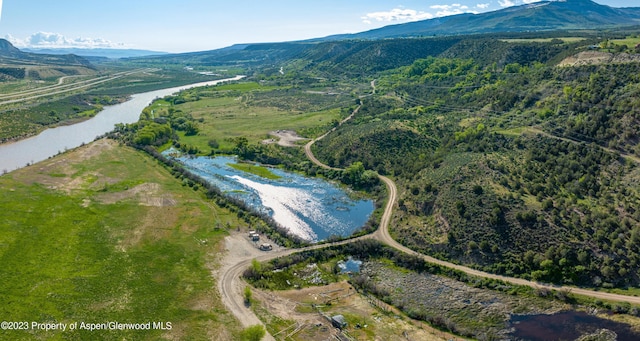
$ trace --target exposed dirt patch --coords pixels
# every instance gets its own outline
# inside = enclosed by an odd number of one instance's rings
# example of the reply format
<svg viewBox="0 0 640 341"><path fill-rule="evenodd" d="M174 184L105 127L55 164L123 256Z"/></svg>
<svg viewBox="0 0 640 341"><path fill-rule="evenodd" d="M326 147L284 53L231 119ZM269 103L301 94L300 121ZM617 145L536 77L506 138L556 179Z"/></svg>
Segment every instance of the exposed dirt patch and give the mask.
<svg viewBox="0 0 640 341"><path fill-rule="evenodd" d="M105 177L100 174L93 172L88 172L82 177L73 178L74 173L76 172L73 166L94 157L100 156L103 152L111 150L116 147L116 142L108 139L103 139L75 149L60 156L43 161L33 166L38 171L20 172L16 172L16 178L19 178L26 183L40 183L51 189L63 191L69 193L75 190L81 189L89 183L90 178L99 179L99 183L93 183L92 186L103 185L107 183L114 183L120 180Z"/></svg>
<svg viewBox="0 0 640 341"><path fill-rule="evenodd" d="M77 157L81 160L86 160L99 155L103 152L111 150L117 145L117 142L109 139L101 139L82 147L77 150Z"/></svg>
<svg viewBox="0 0 640 341"><path fill-rule="evenodd" d="M309 140L306 138L300 137L295 131L287 130L276 130L278 131L273 131L268 134L275 137L275 139L271 139L263 140L262 143L265 144L278 143L278 145L288 147L292 147L297 146L296 142L300 141Z"/></svg>
<svg viewBox="0 0 640 341"><path fill-rule="evenodd" d="M396 339L415 340L447 340L453 336L436 330L420 322L410 320L396 315L397 311L385 305L386 312L379 309L366 298L359 294L347 281L322 286L274 292L254 290L254 296L273 314L282 318L295 321L300 330L290 338L297 340L325 340L339 333L329 322L326 318L320 315L312 305L316 305L326 314L330 316L340 314L348 318L353 323L345 329L349 334L359 340L392 340ZM383 302L375 302L383 305Z"/></svg>
<svg viewBox="0 0 640 341"><path fill-rule="evenodd" d="M584 51L565 59L559 63L559 66L572 66L593 65L600 64L623 63L640 62L640 54L616 53L616 54L598 51Z"/></svg>
<svg viewBox="0 0 640 341"><path fill-rule="evenodd" d="M257 258L263 255L267 252L278 252L285 249L271 241L265 239L264 235L261 235L261 241L256 243L249 240L247 231L243 231L241 232L231 233L229 236L225 237L225 250L226 254L221 254L220 263L224 266L234 265L241 259L250 259ZM261 251L258 247L260 243L270 243L273 247L273 251Z"/></svg>
<svg viewBox="0 0 640 341"><path fill-rule="evenodd" d="M169 193L163 193L160 185L156 183L144 183L124 191L112 193L107 193L96 196L96 199L103 203L110 204L125 200L135 198L141 205L146 206L161 207L174 206L178 203Z"/></svg>
<svg viewBox="0 0 640 341"><path fill-rule="evenodd" d="M131 247L137 245L143 240L158 240L166 237L170 232L169 227L177 225L178 220L179 210L173 207L150 207L147 211L143 218L138 221L138 225L133 229L128 231L124 234L117 236L119 240L117 247L118 250L125 252Z"/></svg>

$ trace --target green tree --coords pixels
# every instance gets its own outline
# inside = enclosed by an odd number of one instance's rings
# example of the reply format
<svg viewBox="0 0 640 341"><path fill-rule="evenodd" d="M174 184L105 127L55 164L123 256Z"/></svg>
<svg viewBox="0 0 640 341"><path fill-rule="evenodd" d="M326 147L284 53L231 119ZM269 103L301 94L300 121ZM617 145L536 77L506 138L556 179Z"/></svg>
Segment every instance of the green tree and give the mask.
<svg viewBox="0 0 640 341"><path fill-rule="evenodd" d="M185 125L185 135L190 136L197 135L199 131L199 129L196 123L192 122L187 122Z"/></svg>
<svg viewBox="0 0 640 341"><path fill-rule="evenodd" d="M365 169L363 163L358 161L359 162L355 162L344 170L343 177L343 181L348 184L357 185L361 182L363 173L364 175Z"/></svg>
<svg viewBox="0 0 640 341"><path fill-rule="evenodd" d="M251 303L252 297L252 293L251 289L247 284L244 289L244 296L245 304L250 305Z"/></svg>

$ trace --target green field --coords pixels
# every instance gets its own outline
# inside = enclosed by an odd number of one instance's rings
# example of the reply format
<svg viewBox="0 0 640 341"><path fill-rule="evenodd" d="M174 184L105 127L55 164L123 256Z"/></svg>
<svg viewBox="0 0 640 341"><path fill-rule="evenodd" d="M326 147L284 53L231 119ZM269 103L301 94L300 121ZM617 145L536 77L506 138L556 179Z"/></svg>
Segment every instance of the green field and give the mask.
<svg viewBox="0 0 640 341"><path fill-rule="evenodd" d="M153 113L153 117L171 116L170 112L177 112L195 122L199 130L197 134L188 135L185 131L178 131L180 143L196 147L202 152L211 149L209 142L215 140L219 145L216 149L225 152L231 152L236 145L234 139L239 137L246 138L248 143L253 144L272 138L269 133L276 130L293 130L303 135L326 131L329 126L344 116L344 108L355 101L350 97L335 96L331 97L299 91L290 91L286 88L260 85L254 82L249 82L196 89L183 92L177 96L183 103L171 104L172 97L156 101L146 110Z"/></svg>
<svg viewBox="0 0 640 341"><path fill-rule="evenodd" d="M103 323L113 321L124 323L171 322L172 330L130 331L0 331L0 339L25 340L75 339L138 340L176 339L189 340L231 339L241 331L237 321L226 311L219 298L211 273L221 249L220 241L227 233L224 226L239 226L236 215L219 208L189 187L183 186L153 159L129 148L119 147L116 143L101 141L38 164L0 177L0 260L0 299L3 303L0 312L3 320L58 323Z"/></svg>
<svg viewBox="0 0 640 341"><path fill-rule="evenodd" d="M531 38L509 39L502 39L502 41L512 43L542 43L551 42L558 39L564 42L565 43L570 43L577 42L585 40L585 38L579 37L563 37L559 38Z"/></svg>
<svg viewBox="0 0 640 341"><path fill-rule="evenodd" d="M617 45L626 45L629 49L633 49L636 45L640 44L640 37L636 36L635 37L631 36L624 39L621 39L611 40L611 42Z"/></svg>

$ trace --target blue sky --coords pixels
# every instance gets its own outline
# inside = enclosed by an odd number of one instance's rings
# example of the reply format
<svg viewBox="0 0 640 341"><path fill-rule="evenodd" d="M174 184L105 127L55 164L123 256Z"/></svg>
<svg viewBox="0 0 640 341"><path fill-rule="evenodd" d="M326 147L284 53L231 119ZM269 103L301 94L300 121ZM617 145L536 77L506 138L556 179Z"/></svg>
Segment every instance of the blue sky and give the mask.
<svg viewBox="0 0 640 341"><path fill-rule="evenodd" d="M360 32L392 24L425 19L465 12L484 12L538 1L532 0L327 0L320 1L296 0L247 1L243 0L6 0L0 0L0 37L8 39L19 47L108 47L146 49L171 52L201 51L219 48L238 43L300 40L336 34ZM640 0L595 0L599 3L615 7L640 6Z"/></svg>

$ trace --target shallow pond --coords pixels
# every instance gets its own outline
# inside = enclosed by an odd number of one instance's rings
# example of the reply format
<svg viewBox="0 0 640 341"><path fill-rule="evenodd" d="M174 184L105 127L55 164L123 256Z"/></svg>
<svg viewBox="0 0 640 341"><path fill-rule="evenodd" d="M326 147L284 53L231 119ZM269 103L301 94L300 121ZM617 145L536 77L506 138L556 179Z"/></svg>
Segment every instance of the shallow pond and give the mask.
<svg viewBox="0 0 640 341"><path fill-rule="evenodd" d="M352 257L348 257L347 261L339 261L337 264L340 269L341 273L359 273L363 262L359 260L354 260Z"/></svg>
<svg viewBox="0 0 640 341"><path fill-rule="evenodd" d="M360 200L351 198L346 191L334 184L321 179L305 177L301 175L277 169L269 168L279 179L269 179L233 168L229 165L239 162L234 157L194 157L182 156L177 158L187 169L215 185L228 195L238 198L254 209L271 216L275 221L293 234L306 240L315 242L324 240L332 235L349 236L366 223L374 209L373 200Z"/></svg>
<svg viewBox="0 0 640 341"><path fill-rule="evenodd" d="M607 329L616 333L618 341L635 341L640 340L640 333L634 332L629 325L590 315L584 312L570 311L566 311L548 315L544 314L534 315L514 315L510 321L512 326L515 330L511 335L517 340L529 340L533 341L552 340L574 340L586 334L593 333L600 329Z"/></svg>

